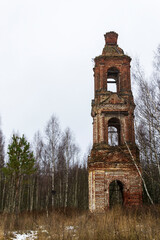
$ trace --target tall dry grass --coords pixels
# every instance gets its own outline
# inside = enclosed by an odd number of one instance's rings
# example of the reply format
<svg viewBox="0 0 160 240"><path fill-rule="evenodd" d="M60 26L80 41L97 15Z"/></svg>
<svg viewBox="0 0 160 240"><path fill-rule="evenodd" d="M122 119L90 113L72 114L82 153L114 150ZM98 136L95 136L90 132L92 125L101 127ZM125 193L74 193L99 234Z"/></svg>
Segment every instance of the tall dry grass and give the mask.
<svg viewBox="0 0 160 240"><path fill-rule="evenodd" d="M2 214L0 217L0 233L4 232L5 236L1 235L0 239L11 239L11 235L12 231L17 231L24 232L28 230L33 230L37 231L37 239L50 239L61 240L59 239L68 240L76 239L85 240L118 240L160 240L160 206L155 207L144 207L137 209L124 209L117 207L113 209L107 211L106 214L92 214L88 212L79 213L76 211L67 211L65 214L60 212L49 213L49 216L45 213L38 213L36 212L31 214L27 213L23 213L18 216L6 214Z"/></svg>

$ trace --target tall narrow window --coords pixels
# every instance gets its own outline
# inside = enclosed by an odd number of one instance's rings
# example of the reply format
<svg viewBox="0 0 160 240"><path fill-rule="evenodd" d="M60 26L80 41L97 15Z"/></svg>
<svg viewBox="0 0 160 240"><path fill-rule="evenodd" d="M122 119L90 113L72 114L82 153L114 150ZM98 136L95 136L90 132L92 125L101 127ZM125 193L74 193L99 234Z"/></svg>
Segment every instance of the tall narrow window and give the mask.
<svg viewBox="0 0 160 240"><path fill-rule="evenodd" d="M113 146L121 145L120 144L120 122L118 118L111 118L108 122L108 145Z"/></svg>
<svg viewBox="0 0 160 240"><path fill-rule="evenodd" d="M117 69L113 67L109 69L107 73L107 91L116 92L118 91L119 81L118 82L119 78L119 73L118 69Z"/></svg>

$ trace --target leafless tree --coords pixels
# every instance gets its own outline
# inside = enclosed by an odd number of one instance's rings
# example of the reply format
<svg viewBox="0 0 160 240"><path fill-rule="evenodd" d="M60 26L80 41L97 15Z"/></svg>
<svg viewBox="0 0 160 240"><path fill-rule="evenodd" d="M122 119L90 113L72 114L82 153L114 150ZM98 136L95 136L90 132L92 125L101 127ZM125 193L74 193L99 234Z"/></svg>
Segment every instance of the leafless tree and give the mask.
<svg viewBox="0 0 160 240"><path fill-rule="evenodd" d="M45 129L46 141L47 139L46 146L46 150L47 154L52 166L52 190L51 188L52 194L52 210L54 206L54 202L55 184L55 168L57 156L57 152L58 146L60 139L60 129L58 119L57 120L56 116L52 115L50 119L47 124L46 128Z"/></svg>
<svg viewBox="0 0 160 240"><path fill-rule="evenodd" d="M5 187L5 177L2 171L2 169L4 166L4 156L5 158L4 145L5 143L3 134L1 128L0 131L0 209L2 212L4 203Z"/></svg>
<svg viewBox="0 0 160 240"><path fill-rule="evenodd" d="M138 61L137 64L136 62L133 74L134 81L136 82L136 89L138 93L136 99L136 110L135 114L136 118L135 125L137 142L140 150L141 162L143 169L143 175L150 193L155 203L160 201L160 157L160 97L160 69L158 64L160 61L160 48L158 48L154 60L154 70L152 75L148 80L145 76L145 74Z"/></svg>

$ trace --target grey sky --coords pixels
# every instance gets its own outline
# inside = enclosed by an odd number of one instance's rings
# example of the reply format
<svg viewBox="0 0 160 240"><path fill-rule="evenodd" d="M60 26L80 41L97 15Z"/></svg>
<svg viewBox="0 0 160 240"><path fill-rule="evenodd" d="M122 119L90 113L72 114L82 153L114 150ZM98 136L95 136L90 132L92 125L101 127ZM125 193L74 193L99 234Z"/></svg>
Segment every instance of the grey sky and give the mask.
<svg viewBox="0 0 160 240"><path fill-rule="evenodd" d="M90 143L92 143L92 120L90 116L91 106L91 100L93 97L93 65L92 58L100 54L104 45L104 39L103 35L108 31L116 31L119 35L118 44L126 53L132 57L139 56L142 64L149 74L151 68L153 53L160 41L160 30L159 26L160 18L160 4L159 0L146 1L142 0L116 0L112 1L102 0L20 0L0 0L0 112L3 132L8 140L14 130L26 135L30 141L37 130L43 131L47 122L53 113L57 115L63 129L68 126L72 129L75 134L76 140L84 152Z"/></svg>

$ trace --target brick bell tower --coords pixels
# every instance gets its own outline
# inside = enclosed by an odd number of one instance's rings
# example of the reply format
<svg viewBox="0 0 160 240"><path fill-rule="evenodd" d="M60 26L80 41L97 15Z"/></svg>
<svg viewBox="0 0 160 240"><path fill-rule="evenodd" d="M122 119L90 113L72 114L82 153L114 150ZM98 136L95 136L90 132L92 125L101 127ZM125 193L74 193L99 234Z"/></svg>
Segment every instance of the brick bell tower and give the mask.
<svg viewBox="0 0 160 240"><path fill-rule="evenodd" d="M89 208L91 212L95 211L100 212L105 210L114 205L120 204L125 206L142 205L142 185L140 177L131 156L132 155L138 167L140 167L139 158L139 152L135 143L134 124L134 110L135 106L131 89L130 70L130 64L131 58L124 54L123 50L117 45L118 34L114 32L109 32L105 34L105 45L103 49L102 54L94 59L95 63L94 72L94 100L92 100L93 132L93 146L88 160L89 182ZM130 150L129 154L128 146Z"/></svg>

